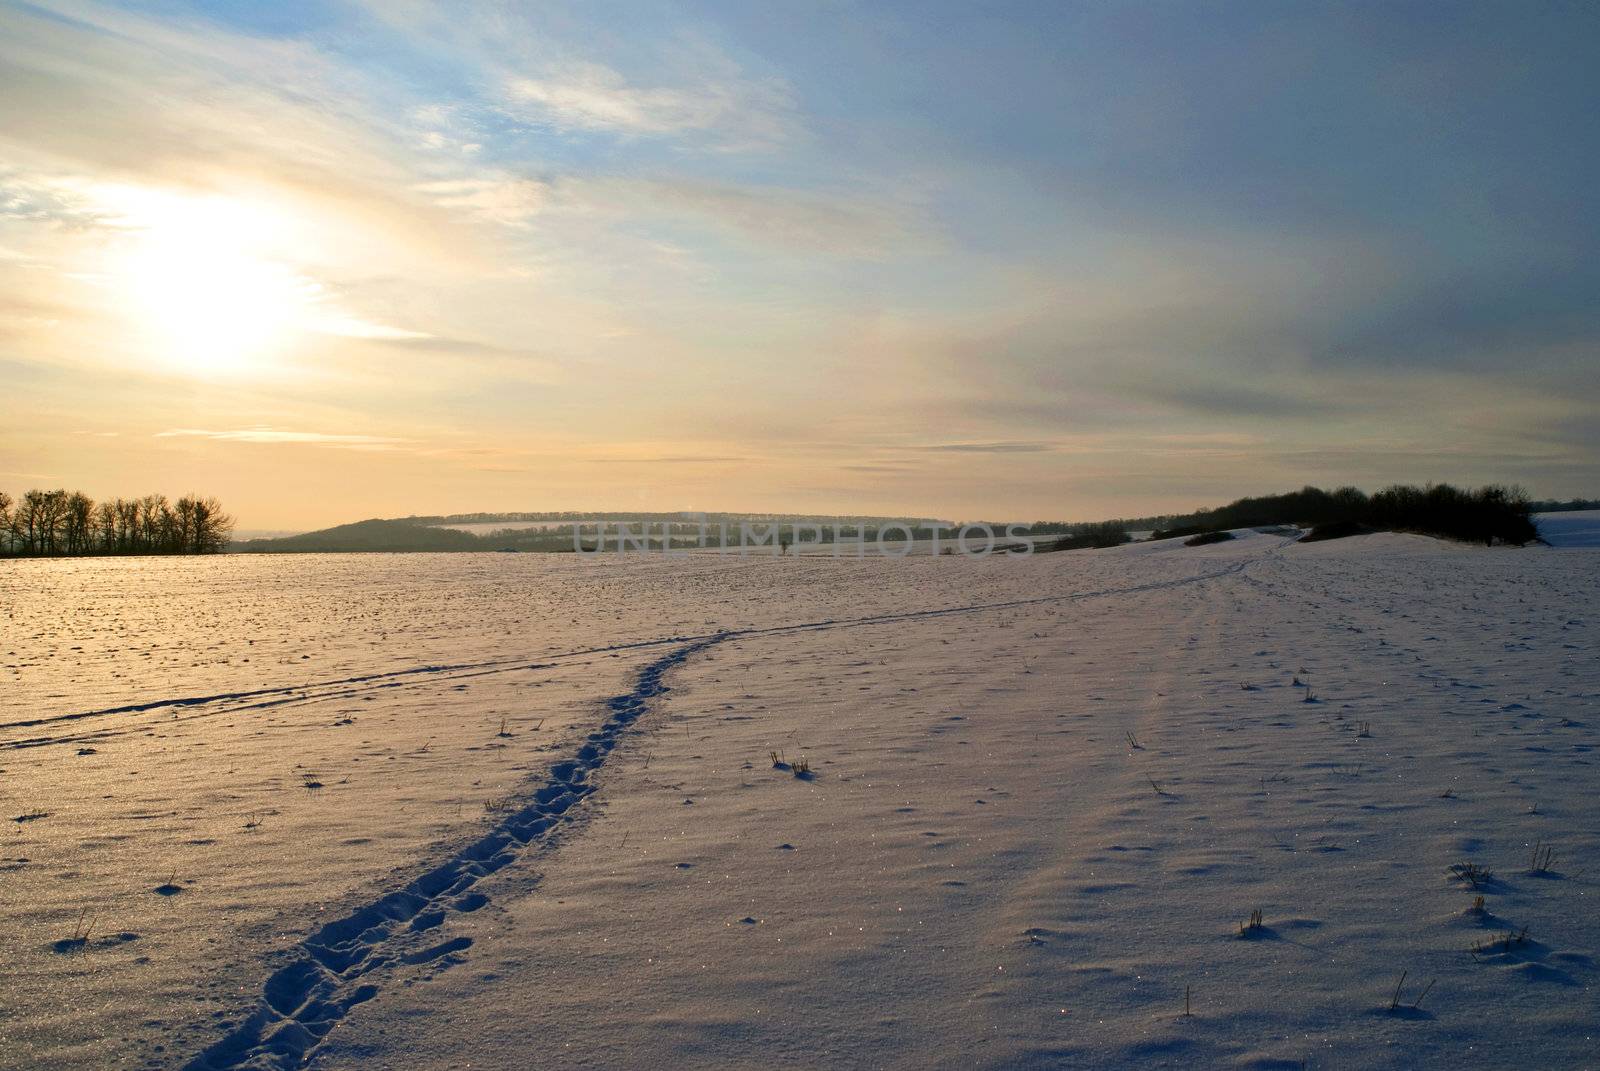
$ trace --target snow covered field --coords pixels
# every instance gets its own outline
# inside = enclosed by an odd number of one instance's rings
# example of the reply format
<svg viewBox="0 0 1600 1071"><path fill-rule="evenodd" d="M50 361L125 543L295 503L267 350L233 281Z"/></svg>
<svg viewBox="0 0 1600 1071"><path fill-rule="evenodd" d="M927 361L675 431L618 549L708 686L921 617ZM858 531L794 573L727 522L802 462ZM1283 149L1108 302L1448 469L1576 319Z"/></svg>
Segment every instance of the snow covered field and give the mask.
<svg viewBox="0 0 1600 1071"><path fill-rule="evenodd" d="M1537 515L1536 520L1542 538L1554 546L1571 548L1582 547L1600 547L1600 511L1587 510Z"/></svg>
<svg viewBox="0 0 1600 1071"><path fill-rule="evenodd" d="M680 1067L1593 1067L1600 1033L1600 665L1593 607L1600 555L1592 549L1484 549L1387 534L1303 546L1253 533L1209 548L1169 542L1026 558L689 558L516 555L336 555L0 563L0 1067L278 1067L373 1068Z"/></svg>

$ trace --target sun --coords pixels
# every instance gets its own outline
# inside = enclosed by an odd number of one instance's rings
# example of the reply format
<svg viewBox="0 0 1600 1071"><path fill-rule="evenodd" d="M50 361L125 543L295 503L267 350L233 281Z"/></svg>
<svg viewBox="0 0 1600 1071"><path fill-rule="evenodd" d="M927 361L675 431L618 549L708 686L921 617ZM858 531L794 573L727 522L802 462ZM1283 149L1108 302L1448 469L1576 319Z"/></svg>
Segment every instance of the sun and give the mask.
<svg viewBox="0 0 1600 1071"><path fill-rule="evenodd" d="M288 346L316 313L320 287L275 255L282 236L270 209L222 196L195 196L138 190L125 192L120 241L112 257L110 280L143 348L161 363L194 375L228 375L257 368Z"/></svg>

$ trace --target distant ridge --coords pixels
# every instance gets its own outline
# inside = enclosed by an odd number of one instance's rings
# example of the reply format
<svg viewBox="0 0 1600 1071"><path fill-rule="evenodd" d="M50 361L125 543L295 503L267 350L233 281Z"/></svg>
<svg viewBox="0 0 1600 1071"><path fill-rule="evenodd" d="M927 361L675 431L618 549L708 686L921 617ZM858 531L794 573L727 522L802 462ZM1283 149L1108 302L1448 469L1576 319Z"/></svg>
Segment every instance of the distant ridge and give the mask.
<svg viewBox="0 0 1600 1071"><path fill-rule="evenodd" d="M381 552L462 551L485 549L480 538L458 530L431 526L423 519L370 519L312 532L278 538L237 541L229 547L229 552L246 553L291 552L342 552L365 551Z"/></svg>
<svg viewBox="0 0 1600 1071"><path fill-rule="evenodd" d="M671 524L679 539L694 540L703 516L713 535L724 522L736 532L739 524L811 524L877 527L890 524L924 525L926 518L851 516L818 517L795 514L755 514L671 512L658 513L630 512L567 511L539 513L480 513L365 520L286 537L236 541L227 549L236 553L425 552L460 552L510 550L541 552L569 552L574 549L573 525L592 526L597 522L648 522L654 533ZM481 531L463 531L450 525L473 526Z"/></svg>
<svg viewBox="0 0 1600 1071"><path fill-rule="evenodd" d="M1530 516L1535 512L1577 511L1595 507L1595 501L1533 502L1520 488L1493 486L1462 490L1445 483L1420 486L1393 485L1371 495L1351 486L1328 491L1310 485L1295 491L1238 499L1225 506L1192 512L1082 524L1056 521L988 522L994 531L1023 535L1063 537L1053 549L1118 545L1133 532L1151 532L1157 538L1195 535L1213 531L1288 524L1325 529L1319 538L1331 538L1336 525L1354 526L1350 530L1396 529L1461 540L1524 544L1539 538ZM574 525L593 542L597 525L624 522L647 525L655 541L670 527L674 547L698 544L703 523L713 544L723 524L735 538L740 524L863 528L870 540L885 526L905 526L919 539L956 526L953 522L901 516L744 513L561 511L476 513L365 520L293 536L235 541L228 549L235 553L362 552L574 551ZM905 539L904 531L884 532L885 542Z"/></svg>

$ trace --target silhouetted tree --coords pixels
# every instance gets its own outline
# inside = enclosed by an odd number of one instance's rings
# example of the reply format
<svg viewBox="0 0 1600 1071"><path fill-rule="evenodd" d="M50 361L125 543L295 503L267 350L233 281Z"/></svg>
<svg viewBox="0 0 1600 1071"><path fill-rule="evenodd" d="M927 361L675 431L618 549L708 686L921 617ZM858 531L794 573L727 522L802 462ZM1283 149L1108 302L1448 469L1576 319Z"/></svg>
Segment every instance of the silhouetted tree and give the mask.
<svg viewBox="0 0 1600 1071"><path fill-rule="evenodd" d="M115 504L111 502L102 502L97 508L95 514L95 533L97 549L102 553L115 553L117 549L117 512Z"/></svg>
<svg viewBox="0 0 1600 1071"><path fill-rule="evenodd" d="M216 553L224 549L231 538L234 525L233 518L222 510L221 505L215 498L188 496L193 518L187 550L192 553Z"/></svg>
<svg viewBox="0 0 1600 1071"><path fill-rule="evenodd" d="M233 521L214 498L187 495L174 506L160 493L132 499L119 498L96 505L89 496L80 492L33 490L26 491L19 502L0 492L0 554L27 556L78 556L92 554L183 554L216 553L225 550L232 536Z"/></svg>
<svg viewBox="0 0 1600 1071"><path fill-rule="evenodd" d="M94 549L93 534L94 503L86 494L74 491L66 497L63 515L63 552L70 555L88 554Z"/></svg>

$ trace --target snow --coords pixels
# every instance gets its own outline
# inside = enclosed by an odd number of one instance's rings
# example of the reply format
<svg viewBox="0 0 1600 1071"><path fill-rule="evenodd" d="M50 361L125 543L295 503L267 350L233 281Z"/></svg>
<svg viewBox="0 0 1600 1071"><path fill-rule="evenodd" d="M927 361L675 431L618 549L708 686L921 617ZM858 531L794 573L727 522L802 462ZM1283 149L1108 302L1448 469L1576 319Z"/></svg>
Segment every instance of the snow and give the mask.
<svg viewBox="0 0 1600 1071"><path fill-rule="evenodd" d="M1588 548L1600 547L1600 510L1538 514L1535 521L1542 537L1553 546L1565 548L1583 547Z"/></svg>
<svg viewBox="0 0 1600 1071"><path fill-rule="evenodd" d="M1593 802L1600 674L1590 607L1600 558L1592 551L1468 547L1390 533L1310 545L1246 531L1235 541L1187 549L1178 541L1025 557L596 557L529 555L321 555L0 564L0 890L0 1067L140 1066L389 1068L641 1066L1331 1067L1586 1066L1596 1043L1600 814ZM1447 869L1467 861L1495 871L1477 891ZM770 752L811 763L810 779L773 766ZM1556 849L1547 872L1527 873L1538 842ZM1256 908L1264 928L1239 934Z"/></svg>

